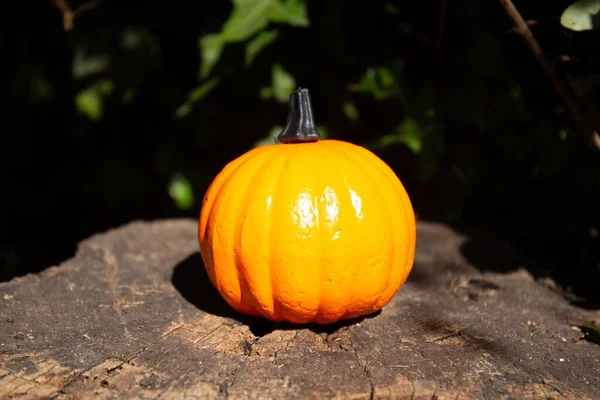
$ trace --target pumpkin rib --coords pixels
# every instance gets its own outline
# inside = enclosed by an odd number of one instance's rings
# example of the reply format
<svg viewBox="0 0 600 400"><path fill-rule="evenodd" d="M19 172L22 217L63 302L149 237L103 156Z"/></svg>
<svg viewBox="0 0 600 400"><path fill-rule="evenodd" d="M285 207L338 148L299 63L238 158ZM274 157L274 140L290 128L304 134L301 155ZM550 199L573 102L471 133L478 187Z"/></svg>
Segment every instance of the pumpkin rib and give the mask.
<svg viewBox="0 0 600 400"><path fill-rule="evenodd" d="M398 258L403 258L401 252L399 257L399 251L394 247L389 268L388 272L387 283L374 304L374 311L390 300L393 296L393 295L388 299L381 300L388 291L392 280L394 269L400 267L395 265ZM358 158L363 160L364 162L357 164L362 165L369 165L373 164L373 161L379 161L379 158L374 154L361 152L362 148L353 145L355 150L354 154L356 154ZM398 239L402 237L401 228L394 223L392 225L392 240L393 246L395 246L398 241ZM390 211L394 205L394 200L390 198L380 190L378 191L386 198L385 203L386 202L389 220L394 220ZM385 176L385 179L395 192L398 194L395 184L390 180L388 176ZM368 173L372 176L377 176L372 170ZM404 203L403 206L403 211L405 211Z"/></svg>
<svg viewBox="0 0 600 400"><path fill-rule="evenodd" d="M378 193L378 197L385 209L385 213L389 222L394 220L390 210L390 202L384 190L383 190L376 184L374 184L376 175L366 166L370 165L369 160L358 153L351 147L342 150L346 157L355 163L356 167L362 170L374 189ZM387 278L378 296L375 297L374 300L370 306L371 312L376 310L376 307L381 297L386 291L389 286L390 281L397 257L397 253L394 248L390 253L390 259L388 269L387 267L388 274ZM397 240L397 233L395 224L392 222L390 231L392 244ZM363 158L364 162L357 161L357 158Z"/></svg>
<svg viewBox="0 0 600 400"><path fill-rule="evenodd" d="M312 183L306 186L313 188L313 206L316 219L315 230L312 234L317 238L319 254L315 257L319 264L318 273L314 275L316 280L313 284L319 287L316 309L307 310L312 314L311 320L316 323L328 323L339 318L343 311L339 310L333 314L324 312L328 307L332 300L326 296L327 290L325 286L326 281L330 282L329 290L342 290L336 286L336 280L332 278L328 263L323 261L328 258L336 257L331 255L337 253L336 245L328 246L323 241L322 236L326 234L322 226L327 219L327 212L325 208L328 203L323 201L323 197L327 189L332 189L331 185L327 185L326 182L332 183L342 180L337 163L339 157L335 157L333 162L327 162L327 169L323 169L318 163L323 157L329 155L318 147L316 152L313 151L309 152L310 164L314 169L312 175L314 179ZM338 190L334 190L333 192L338 208L340 199ZM339 227L340 222L336 214L336 223ZM334 319L331 315L337 315ZM331 240L327 243L331 244ZM329 250L333 250L332 254Z"/></svg>
<svg viewBox="0 0 600 400"><path fill-rule="evenodd" d="M381 160L379 158L376 163L379 169L393 185L398 195L403 199L402 204L407 223L410 233L408 236L406 264L405 267L405 275L402 284L405 282L413 266L416 243L413 238L416 238L416 222L410 199L402 183L390 167ZM364 153L371 153L366 149L360 147L360 151Z"/></svg>
<svg viewBox="0 0 600 400"><path fill-rule="evenodd" d="M355 287L356 283L356 274L354 273L350 279L350 283L346 289L347 290L346 294L347 299L346 304L340 316L340 320L348 319L347 314L352 311L353 301L355 296L353 288ZM339 196L340 208L342 207L342 202L346 202L350 208L353 208L352 201L348 193L348 184L344 176L342 174L340 177L341 182L344 186L344 192L345 196ZM352 164L342 151L338 153L343 155L342 159L350 165ZM352 230L357 229L357 222L356 218L352 218L353 226ZM348 268L352 260L349 258L347 268ZM356 248L356 243L353 243L352 248ZM335 164L337 164L339 168L339 162ZM350 237L354 238L353 236Z"/></svg>
<svg viewBox="0 0 600 400"><path fill-rule="evenodd" d="M219 207L215 210L212 209L228 190L231 190L231 181L238 175L237 173L253 159L256 155L265 151L264 148L257 148L258 151L251 151L245 154L247 157L241 157L237 165L232 165L231 170L225 177L224 182L216 196L211 206L211 214L217 222L217 226L212 227L214 230L213 235L218 235L218 223L224 211L229 211L228 207ZM235 272L237 275L237 280L233 280L228 283L233 284L233 288L229 287L230 291L236 290L235 296L240 298L239 299L233 298L231 295L227 294L227 290L223 290L226 295L226 299L228 302L233 301L237 306L233 308L238 308L247 313L253 314L251 309L242 301L242 288L239 276L239 270L235 267ZM218 288L220 292L222 288L222 283L215 271L215 276Z"/></svg>
<svg viewBox="0 0 600 400"><path fill-rule="evenodd" d="M217 177L210 185L205 194L198 229L198 234L201 245L200 247L201 253L209 278L217 288L219 292L221 288L217 281L214 266L214 259L213 246L207 246L208 241L205 236L210 235L211 244L216 233L211 230L211 221L215 221L216 215L213 210L213 205L220 196L223 189L229 180L255 152L249 152L225 165Z"/></svg>
<svg viewBox="0 0 600 400"><path fill-rule="evenodd" d="M321 206L325 207L326 204L321 205L321 199L325 193L325 189L331 187L325 184L322 178L323 172L327 174L327 181L334 182L339 181L343 182L338 163L335 162L327 164L328 169L324 172L321 166L317 163L318 157L315 155L314 160L315 184L317 197L318 228L319 228L318 237L322 238L321 231L321 213L327 214ZM322 265L320 269L320 277L319 282L320 290L319 303L316 314L314 319L316 323L326 323L332 319L330 314L324 313L325 299L326 301L325 290L325 284L327 274L326 265ZM340 196L338 196L338 191L334 191L338 206L336 218L337 229L339 229L340 222L339 220ZM327 254L326 249L321 238L319 241L320 245L320 255L319 259L323 260ZM337 319L343 315L349 307L348 303L341 313L337 311ZM322 156L323 152L317 155ZM319 183L317 187L317 182Z"/></svg>
<svg viewBox="0 0 600 400"><path fill-rule="evenodd" d="M278 303L278 288L276 287L276 283L273 278L274 274L272 260L268 256L269 274L271 282L271 291L273 298L273 318L280 321L285 319ZM283 160L282 165L277 174L278 176L272 193L276 196L283 181L282 177L290 161L290 156L285 152L281 157ZM274 206L270 211L270 215L266 217L271 219L270 232L267 232L268 241L267 241L269 250L275 247L274 243L277 230L273 228L273 220L276 215Z"/></svg>
<svg viewBox="0 0 600 400"><path fill-rule="evenodd" d="M246 277L250 271L245 267L245 263L242 259L242 236L246 223L249 211L247 207L239 207L235 220L240 222L239 228L235 231L234 244L234 260L240 286L242 290L242 301L250 306L255 311L256 315L261 315L263 312L257 297L250 286ZM252 191L261 177L261 172L267 164L271 162L271 154L262 152L255 155L250 161L258 165L252 173L247 173L244 182L241 182L240 186L243 186L243 201L247 204L251 204ZM264 156L264 160L259 160L260 155ZM243 293L246 293L248 298L244 299Z"/></svg>
<svg viewBox="0 0 600 400"><path fill-rule="evenodd" d="M312 163L313 181L310 187L314 188L313 195L313 201L315 204L315 216L316 220L315 222L316 230L315 234L318 239L318 259L322 260L325 252L321 238L321 228L320 223L321 219L320 212L320 194L322 191L322 184L317 185L320 181L320 169L317 160L319 155L311 154ZM319 270L318 286L319 288L317 307L315 313L312 317L312 319L318 318L321 312L323 301L324 290L323 285L323 270L322 266Z"/></svg>
<svg viewBox="0 0 600 400"><path fill-rule="evenodd" d="M318 309L316 301L316 296L320 288L316 287L313 280L318 276L319 267L317 258L314 251L316 243L320 238L314 234L315 224L315 210L313 182L310 170L310 159L318 148L313 144L293 144L288 146L286 150L289 157L289 162L286 167L286 175L282 180L283 185L278 189L278 195L281 201L276 210L279 219L283 224L280 234L275 240L281 248L276 252L278 262L282 264L275 271L274 275L278 281L279 294L278 299L281 305L282 316L287 320L298 323L303 323L314 319Z"/></svg>
<svg viewBox="0 0 600 400"><path fill-rule="evenodd" d="M248 185L250 189L255 189L246 199L247 213L253 212L253 218L261 222L266 221L261 226L261 230L254 242L250 240L251 248L243 247L246 283L257 302L259 315L273 317L277 313L276 309L270 257L262 257L269 254L272 247L269 240L272 230L273 220L271 211L265 206L268 196L265 196L265 192L258 190L262 183L268 182L267 187L270 187L271 197L275 197L275 187L280 179L280 174L269 173L263 182L263 172L266 164L274 164L268 166L270 170L276 170L275 166L283 159L285 163L285 156L280 153L268 154L269 159L256 171L256 175ZM240 237L244 238L244 225L240 229ZM267 284L260 283L267 280ZM258 254L258 260L254 259ZM261 266L261 258L264 262ZM262 307L266 304L266 308Z"/></svg>
<svg viewBox="0 0 600 400"><path fill-rule="evenodd" d="M397 194L402 200L401 202L404 213L406 224L409 230L409 234L407 237L405 262L403 277L401 281L401 285L404 284L413 266L415 250L415 243L414 239L416 236L416 225L410 199L400 180L389 166L382 160L376 157L374 164L384 175L393 187ZM363 153L366 157L375 155L367 149L358 146L358 153Z"/></svg>

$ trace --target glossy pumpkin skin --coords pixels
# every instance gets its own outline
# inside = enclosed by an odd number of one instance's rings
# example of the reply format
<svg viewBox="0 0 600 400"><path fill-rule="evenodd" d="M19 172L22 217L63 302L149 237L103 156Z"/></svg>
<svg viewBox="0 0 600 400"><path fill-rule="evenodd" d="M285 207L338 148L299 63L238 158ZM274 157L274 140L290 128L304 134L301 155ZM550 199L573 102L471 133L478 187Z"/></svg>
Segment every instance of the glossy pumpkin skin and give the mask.
<svg viewBox="0 0 600 400"><path fill-rule="evenodd" d="M227 302L241 313L260 316L273 321L326 324L375 312L388 303L405 281L413 265L416 238L414 213L408 196L401 182L390 168L378 157L363 147L337 140L321 140L316 142L268 145L251 150L228 164L213 181L204 198L199 221L199 241L205 268L212 283Z"/></svg>

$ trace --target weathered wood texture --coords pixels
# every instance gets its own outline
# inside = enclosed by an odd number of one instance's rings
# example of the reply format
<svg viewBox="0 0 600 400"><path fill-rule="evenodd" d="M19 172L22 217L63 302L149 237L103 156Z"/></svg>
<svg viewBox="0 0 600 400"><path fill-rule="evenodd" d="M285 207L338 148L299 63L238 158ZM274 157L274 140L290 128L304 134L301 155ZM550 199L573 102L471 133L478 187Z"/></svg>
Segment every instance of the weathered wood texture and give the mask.
<svg viewBox="0 0 600 400"><path fill-rule="evenodd" d="M241 316L231 310L210 286L198 253L195 221L175 220L150 223L137 222L93 237L80 244L76 257L41 273L0 284L0 398L104 399L109 398L165 398L308 399L312 398L433 399L561 398L600 399L600 346L578 339L582 334L571 329L573 321L598 318L598 313L575 308L557 293L535 281L525 270L517 269L509 273L481 273L460 253L469 247L468 239L442 226L420 222L416 265L407 284L381 313L369 318L329 327L292 327ZM499 259L497 250L489 249L490 266L514 263L509 252Z"/></svg>

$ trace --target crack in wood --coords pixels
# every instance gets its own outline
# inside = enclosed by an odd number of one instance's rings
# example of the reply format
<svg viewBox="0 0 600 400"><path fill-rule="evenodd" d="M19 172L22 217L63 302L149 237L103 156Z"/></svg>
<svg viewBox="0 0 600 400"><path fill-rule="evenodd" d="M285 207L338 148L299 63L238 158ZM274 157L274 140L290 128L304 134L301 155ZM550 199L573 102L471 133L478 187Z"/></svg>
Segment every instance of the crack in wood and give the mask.
<svg viewBox="0 0 600 400"><path fill-rule="evenodd" d="M110 248L103 248L103 258L108 268L107 271L108 284L111 291L113 308L119 318L124 330L125 337L130 341L134 339L127 326L127 322L123 313L120 307L119 284L119 280L118 275L120 270L120 266L116 257Z"/></svg>

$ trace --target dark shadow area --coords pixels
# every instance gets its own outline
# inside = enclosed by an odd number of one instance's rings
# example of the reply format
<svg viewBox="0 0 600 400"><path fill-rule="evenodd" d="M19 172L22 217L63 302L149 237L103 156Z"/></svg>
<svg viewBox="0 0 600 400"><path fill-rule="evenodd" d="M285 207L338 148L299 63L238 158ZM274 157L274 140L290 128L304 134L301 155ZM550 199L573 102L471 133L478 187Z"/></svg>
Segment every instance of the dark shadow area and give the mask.
<svg viewBox="0 0 600 400"><path fill-rule="evenodd" d="M463 243L460 249L466 260L481 272L488 271L503 273L511 272L519 268L525 268L535 279L550 278L559 286L554 289L563 295L575 306L586 309L600 309L600 293L598 289L600 281L600 270L582 267L572 260L573 265L572 269L561 268L560 265L568 265L573 250L566 248L562 250L561 246L565 247L569 244L558 243L556 248L548 249L548 253L555 257L540 257L535 260L525 256L516 250L516 246L507 241L500 241L485 233L462 230L468 237L467 241Z"/></svg>
<svg viewBox="0 0 600 400"><path fill-rule="evenodd" d="M211 283L205 269L200 253L196 252L175 266L172 277L172 282L174 286L186 300L200 310L213 315L231 319L243 324L248 325L252 333L258 338L277 330L287 330L308 329L316 333L332 334L341 329L358 323L368 318L373 318L382 312L380 311L370 315L328 325L312 324L297 325L289 323L277 323L261 318L242 314L233 309L220 295Z"/></svg>

